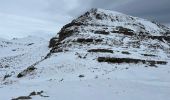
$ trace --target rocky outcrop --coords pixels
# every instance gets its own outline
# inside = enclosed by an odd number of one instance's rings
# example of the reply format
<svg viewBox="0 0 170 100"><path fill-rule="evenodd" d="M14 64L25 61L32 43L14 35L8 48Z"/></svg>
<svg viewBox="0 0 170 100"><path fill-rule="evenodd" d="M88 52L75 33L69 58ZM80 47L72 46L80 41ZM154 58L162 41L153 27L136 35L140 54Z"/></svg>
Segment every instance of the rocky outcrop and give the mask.
<svg viewBox="0 0 170 100"><path fill-rule="evenodd" d="M76 50L83 51L83 50L88 52L86 53L97 53L99 57L101 55L102 55L102 57L104 52L106 56L102 58L101 57L97 58L95 57L99 62L112 61L125 62L129 63L129 61L132 62L141 62L144 64L148 63L161 64L166 64L166 62L157 60L151 60L135 58L133 57L133 53L128 52L134 50L136 51L134 52L143 51L144 57L150 57L155 58L159 56L145 56L147 55L151 55L154 53L158 54L162 52L168 53L169 48L170 49L169 44L170 40L169 33L170 29L169 28L165 26L152 21L148 21L148 20L130 16L118 12L114 12L106 10L98 9L91 9L91 10L87 12L63 27L59 33L58 32L58 37L53 37L50 41L49 47L51 48L51 53L55 53L69 51L78 51ZM113 56L117 54L112 52L119 48L122 55L128 56L122 59L118 58L110 57L113 59L105 59L103 58L107 58L109 52L112 57ZM126 48L126 52L125 53L124 48ZM149 51L149 54L148 52L144 51Z"/></svg>
<svg viewBox="0 0 170 100"><path fill-rule="evenodd" d="M169 42L170 38L168 35L169 30L170 29L165 26L152 21L153 22L147 21L149 20L142 19L135 17L129 16L121 13L108 11L107 10L97 9L91 9L91 10L87 12L63 27L59 33L58 32L58 37L55 37L50 40L49 47L53 49L52 51L54 52L57 51L61 51L61 47L62 48L63 48L68 45L72 45L68 43L74 42L81 43L87 43L91 42L93 44L100 43L104 42L105 39L108 40L104 37L101 38L102 35L109 36L115 36L120 35L124 37L128 37L133 40L135 39L135 40L140 42L147 39L151 39L160 41L165 42L165 41ZM121 40L116 41L113 37L112 39L114 40L111 40L117 44L122 45ZM54 50L55 49L60 49L60 50ZM137 44L133 44L131 45L135 45ZM150 23L148 24L145 23Z"/></svg>

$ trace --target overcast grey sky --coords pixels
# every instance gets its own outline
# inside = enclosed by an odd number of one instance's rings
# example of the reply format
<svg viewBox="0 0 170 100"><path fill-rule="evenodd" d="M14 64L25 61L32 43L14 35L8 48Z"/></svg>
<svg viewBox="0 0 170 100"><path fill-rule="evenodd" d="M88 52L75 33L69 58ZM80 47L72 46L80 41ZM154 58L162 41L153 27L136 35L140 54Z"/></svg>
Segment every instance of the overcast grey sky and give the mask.
<svg viewBox="0 0 170 100"><path fill-rule="evenodd" d="M74 18L75 18L81 14L89 9L94 8L101 8L105 9L118 11L127 14L139 17L146 18L151 20L155 20L161 23L169 24L170 22L170 0L0 0L0 37L8 38L17 37L23 37L29 35L36 35L49 33L57 33L60 28L65 24L69 22Z"/></svg>

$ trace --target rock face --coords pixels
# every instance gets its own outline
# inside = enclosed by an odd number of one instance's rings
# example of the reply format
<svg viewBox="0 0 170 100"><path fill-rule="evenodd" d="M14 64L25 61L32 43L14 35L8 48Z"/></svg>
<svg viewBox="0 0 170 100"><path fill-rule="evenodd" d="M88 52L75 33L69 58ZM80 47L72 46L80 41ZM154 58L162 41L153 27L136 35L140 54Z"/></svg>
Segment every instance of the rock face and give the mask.
<svg viewBox="0 0 170 100"><path fill-rule="evenodd" d="M83 50L83 49L87 50L91 48L95 49L99 48L106 49L102 47L111 48L114 50L114 48L126 48L132 50L131 48L135 49L138 51L144 50L149 51L155 51L159 49L163 50L167 52L169 50L170 34L169 35L170 30L169 28L163 25L159 24L155 22L148 21L148 20L130 16L117 12L99 9L91 9L91 10L87 12L83 15L74 20L70 23L64 26L58 34L58 37L55 37L51 39L49 46L49 47L53 49L51 51L52 53L72 50L76 49ZM149 52L152 53L154 52Z"/></svg>

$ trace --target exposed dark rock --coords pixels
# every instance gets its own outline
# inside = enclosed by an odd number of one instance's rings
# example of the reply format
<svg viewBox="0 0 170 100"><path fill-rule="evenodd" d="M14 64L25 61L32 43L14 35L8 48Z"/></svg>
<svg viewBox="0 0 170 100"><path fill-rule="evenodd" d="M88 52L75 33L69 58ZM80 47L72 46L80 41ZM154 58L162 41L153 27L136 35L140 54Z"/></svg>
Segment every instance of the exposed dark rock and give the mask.
<svg viewBox="0 0 170 100"><path fill-rule="evenodd" d="M170 42L170 36L148 36L148 38L155 39L162 41L165 40L169 42Z"/></svg>
<svg viewBox="0 0 170 100"><path fill-rule="evenodd" d="M100 39L95 39L95 42L102 42L104 40Z"/></svg>
<svg viewBox="0 0 170 100"><path fill-rule="evenodd" d="M31 43L26 46L30 46L34 44L35 43Z"/></svg>
<svg viewBox="0 0 170 100"><path fill-rule="evenodd" d="M100 14L96 14L96 19L102 20L103 18L104 17Z"/></svg>
<svg viewBox="0 0 170 100"><path fill-rule="evenodd" d="M21 73L20 73L16 76L19 78L23 77L24 75Z"/></svg>
<svg viewBox="0 0 170 100"><path fill-rule="evenodd" d="M43 91L37 92L33 91L34 92L31 92L29 96L37 96L35 95L44 96L41 94L45 92Z"/></svg>
<svg viewBox="0 0 170 100"><path fill-rule="evenodd" d="M86 38L88 39L83 38L79 38L78 37L77 42L82 43L95 42L102 42L102 39L98 39Z"/></svg>
<svg viewBox="0 0 170 100"><path fill-rule="evenodd" d="M29 67L23 71L21 72L17 75L18 78L22 78L23 77L29 73L30 73L36 69L34 66L31 66Z"/></svg>
<svg viewBox="0 0 170 100"><path fill-rule="evenodd" d="M157 55L147 54L142 54L140 55L146 56L150 56L155 57Z"/></svg>
<svg viewBox="0 0 170 100"><path fill-rule="evenodd" d="M13 100L27 100L32 99L32 96L36 96L37 95L43 97L48 97L50 96L45 96L41 94L45 92L44 91L36 92L34 91L30 93L29 96L21 96L16 98L10 99Z"/></svg>
<svg viewBox="0 0 170 100"><path fill-rule="evenodd" d="M86 24L79 22L72 21L72 22L64 26L58 34L59 34L59 41L61 41L70 36L78 32L79 32L77 28L75 26L77 26L86 25ZM68 28L73 27L74 26L74 29L70 29Z"/></svg>
<svg viewBox="0 0 170 100"><path fill-rule="evenodd" d="M31 92L29 96L34 96L38 94L34 91L32 92Z"/></svg>
<svg viewBox="0 0 170 100"><path fill-rule="evenodd" d="M11 50L14 51L18 51L15 49Z"/></svg>
<svg viewBox="0 0 170 100"><path fill-rule="evenodd" d="M119 26L120 27L115 27L117 28L113 30L112 33L120 33L126 35L130 35L131 36L135 34L133 30Z"/></svg>
<svg viewBox="0 0 170 100"><path fill-rule="evenodd" d="M153 67L157 67L155 63L153 62L152 62L148 64L150 65L148 66Z"/></svg>
<svg viewBox="0 0 170 100"><path fill-rule="evenodd" d="M73 30L62 29L59 33L59 41L61 41L70 36L74 34L76 32Z"/></svg>
<svg viewBox="0 0 170 100"><path fill-rule="evenodd" d="M103 57L99 57L98 60L98 62L102 62L115 63L134 63L137 64L138 63L149 64L147 63L152 64L160 64L164 65L168 63L165 61L161 61L147 60L138 59L128 58L117 58Z"/></svg>
<svg viewBox="0 0 170 100"><path fill-rule="evenodd" d="M63 77L61 80L58 81L60 82L64 81Z"/></svg>
<svg viewBox="0 0 170 100"><path fill-rule="evenodd" d="M95 34L99 34L108 35L110 33L105 31L106 30L100 30L102 31L99 30L94 32Z"/></svg>
<svg viewBox="0 0 170 100"><path fill-rule="evenodd" d="M92 50L88 50L88 52L96 52L109 53L113 53L113 50L103 49L90 49Z"/></svg>
<svg viewBox="0 0 170 100"><path fill-rule="evenodd" d="M79 78L81 78L85 77L85 75L79 75Z"/></svg>
<svg viewBox="0 0 170 100"><path fill-rule="evenodd" d="M63 49L61 48L52 48L54 49L50 50L50 53L56 53L63 52Z"/></svg>
<svg viewBox="0 0 170 100"><path fill-rule="evenodd" d="M55 47L58 42L58 38L54 37L50 40L49 44L49 48L54 47Z"/></svg>
<svg viewBox="0 0 170 100"><path fill-rule="evenodd" d="M29 96L21 96L19 97L11 99L13 100L26 100L33 99Z"/></svg>
<svg viewBox="0 0 170 100"><path fill-rule="evenodd" d="M68 37L69 37L78 32L78 28L77 30L76 27L73 29L75 30L70 30L69 27L76 26L79 26L84 24L79 22L74 22L74 21L64 26L58 34L59 34L59 35L58 39L57 37L52 38L49 43L49 48L55 47L56 46L63 40Z"/></svg>
<svg viewBox="0 0 170 100"><path fill-rule="evenodd" d="M75 55L79 56L77 57L79 58L86 59L86 58L88 54L82 55L79 53L77 51Z"/></svg>
<svg viewBox="0 0 170 100"><path fill-rule="evenodd" d="M72 21L71 23L67 24L62 28L65 29L66 29L73 26L77 26L86 25L84 23Z"/></svg>
<svg viewBox="0 0 170 100"><path fill-rule="evenodd" d="M170 42L170 36L154 36L141 34L137 36L144 39L149 38L155 40L156 39L161 41L165 41L164 40L168 42Z"/></svg>
<svg viewBox="0 0 170 100"><path fill-rule="evenodd" d="M122 51L122 54L128 54L126 55L132 54L127 51Z"/></svg>
<svg viewBox="0 0 170 100"><path fill-rule="evenodd" d="M77 42L81 43L84 42L93 42L94 39L89 39L91 38L87 39L83 38L79 38L78 37Z"/></svg>
<svg viewBox="0 0 170 100"><path fill-rule="evenodd" d="M3 79L3 81L12 76L11 74L6 74Z"/></svg>

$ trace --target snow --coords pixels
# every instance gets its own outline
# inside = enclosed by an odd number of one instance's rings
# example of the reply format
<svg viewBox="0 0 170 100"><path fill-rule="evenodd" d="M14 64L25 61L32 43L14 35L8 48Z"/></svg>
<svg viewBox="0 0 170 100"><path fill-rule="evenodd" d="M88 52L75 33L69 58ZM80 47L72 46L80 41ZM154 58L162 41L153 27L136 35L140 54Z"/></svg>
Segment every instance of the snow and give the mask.
<svg viewBox="0 0 170 100"><path fill-rule="evenodd" d="M104 10L106 9L97 8L97 12L99 13L103 13L103 12L108 15L115 15L113 16L118 15L122 15L122 16L126 14L124 14L116 11ZM94 9L93 9L91 10L96 10Z"/></svg>
<svg viewBox="0 0 170 100"><path fill-rule="evenodd" d="M148 20L139 18L124 14L114 11L105 10L101 9L93 9L89 11L90 15L86 16L87 15L77 18L79 19L74 20L75 22L79 22L83 21L84 23L100 25L100 26L104 26L103 25L108 27L112 27L121 26L125 28L128 28L136 32L137 33L139 33L141 31L145 33L146 32L150 34L151 35L156 36L160 36L164 35L161 33L165 33L167 31L166 28L168 27L161 28L163 27L160 27L154 23ZM102 19L103 20L96 19L96 15L99 14ZM168 30L170 30L169 28Z"/></svg>
<svg viewBox="0 0 170 100"><path fill-rule="evenodd" d="M139 46L137 49L128 43L139 41L139 39L137 38L117 33L113 33L108 35L95 34L89 30L100 30L104 28L103 26L87 26L78 29L81 30L85 29L79 33L71 36L63 40L61 46L65 50L69 50L67 51L51 54L50 58L44 59L51 49L47 47L49 46L49 41L52 36L31 36L23 38L15 38L11 40L0 39L0 100L11 100L12 98L16 98L20 96L28 96L32 91L38 92L43 91L42 95L49 97L42 97L38 95L32 96L32 100L102 100L162 100L170 100L170 76L170 62L169 45L165 42L157 40L147 39L140 40ZM97 60L98 57L106 57L129 58L148 60L157 60L169 62L165 65L155 65L158 67L152 67L146 64L139 63L137 64L122 63L122 64L99 63ZM100 43L92 43L82 44L71 41L78 38L89 38L98 39L102 38L104 40ZM139 21L149 28L145 30L155 31L157 32L161 30L150 22L139 18L135 18L139 23ZM37 69L29 73L25 76L21 78L17 78L18 73L22 72L23 70L36 63L35 67ZM130 17L120 13L99 9L98 12L101 13L105 13L113 17L112 14L118 15L122 15L119 17L126 20ZM113 53L98 53L94 52L92 53L86 51L97 48L113 50ZM126 26L123 19L122 22L111 23L111 25L120 25L131 28L135 30L137 28L130 26ZM100 21L94 20L94 22L98 24L100 23L105 24L110 23L108 20L104 21ZM150 54L157 55L153 57L148 56L148 57L141 55L144 54ZM107 31L111 31L113 27L109 26L108 27ZM156 49L154 47L150 47L150 45L159 45ZM125 51L130 53L129 55L121 53ZM128 22L131 23L135 21L129 19ZM11 76L4 79L5 75L9 75ZM71 27L72 30L76 27ZM80 78L80 75L85 76ZM161 35L159 34L153 34L156 35Z"/></svg>
<svg viewBox="0 0 170 100"><path fill-rule="evenodd" d="M47 70L49 75L43 75L47 77L46 78L40 77L42 78L27 80L29 79L23 79L16 83L8 86L2 86L0 90L1 92L6 93L0 96L0 98L4 100L9 99L20 96L25 96L32 92L33 91L39 91L43 90L45 95L50 96L46 98L45 98L38 96L33 97L33 100L53 100L57 99L64 100L68 100L72 99L77 100L105 100L103 99L111 100L115 99L122 100L130 100L135 99L144 100L148 100L152 99L157 100L169 100L170 86L169 87L170 78L168 77L170 73L169 67L151 68L146 68L142 66L134 67L132 66L131 68L127 70L121 68L109 73L110 74L103 75L97 72L91 73L87 73L87 70L82 69L78 69L81 71L75 71L74 74L61 72L61 73L51 74L51 71ZM79 79L78 75L83 73L85 76L85 78ZM95 75L99 75L97 79L96 80ZM63 78L64 79L61 83L60 80ZM46 66L46 69L50 67ZM62 73L65 74L66 75L61 75ZM60 70L57 71L60 72Z"/></svg>
<svg viewBox="0 0 170 100"><path fill-rule="evenodd" d="M12 84L6 85L1 85L0 88L1 96L0 94L0 99L5 100L15 98L21 96L25 96L29 95L32 91L39 91L43 90L44 91L43 95L50 96L45 98L39 96L35 96L31 99L36 100L55 100L56 98L62 100L68 100L72 99L77 100L105 100L103 99L110 100L116 99L121 100L130 100L135 99L144 100L148 100L152 99L157 100L169 100L170 87L169 82L170 84L170 70L169 65L161 66L155 68L143 67L146 65L136 64L130 64L132 65L126 64L121 65L117 64L115 65L104 63L97 63L91 55L84 60L77 57L74 52L66 52L64 53L59 53L54 55L48 59L36 66L38 69L36 72L29 76L20 79L12 78ZM82 74L86 76L83 78L77 77ZM82 55L84 52L79 51ZM48 45L43 45L41 46L45 47ZM43 51L38 51L43 54ZM33 56L32 58L34 61L35 59ZM42 49L48 51L48 50L49 49ZM117 56L121 56L118 53ZM128 67L130 69L125 69ZM19 69L22 70L24 69Z"/></svg>

